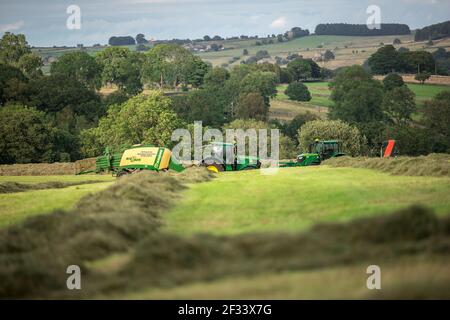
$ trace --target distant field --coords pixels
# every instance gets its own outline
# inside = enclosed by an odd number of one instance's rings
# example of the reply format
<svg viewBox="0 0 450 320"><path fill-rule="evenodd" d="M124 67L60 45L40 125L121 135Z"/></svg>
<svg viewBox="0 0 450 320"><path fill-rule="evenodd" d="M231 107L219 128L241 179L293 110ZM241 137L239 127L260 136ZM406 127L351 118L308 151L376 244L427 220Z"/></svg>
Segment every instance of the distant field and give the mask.
<svg viewBox="0 0 450 320"><path fill-rule="evenodd" d="M395 38L400 38L404 47L413 47L419 45L413 42L413 36L403 36L361 37L343 36L318 36L314 35L280 43L276 42L272 44L257 46L255 44L257 40L227 41L222 43L227 50L216 52L198 53L199 56L215 65L220 65L229 61L233 57L241 57L241 59L233 64L238 64L244 58L242 52L244 48L249 51L249 55L253 55L260 50L267 50L273 59L276 56L284 57L291 53L298 53L308 58L312 57L323 50L329 49L335 51L336 60L325 63L326 68L334 68L346 65L361 64L374 52L379 48L381 43L387 44L391 44Z"/></svg>
<svg viewBox="0 0 450 320"><path fill-rule="evenodd" d="M298 53L307 58L311 58L315 55L323 51L328 49L334 52L336 59L328 62L321 63L321 67L333 69L344 66L356 64L361 64L383 44L392 44L394 39L398 38L403 42L395 47L405 47L413 50L424 49L429 51L433 51L440 47L450 48L450 39L446 39L435 41L433 46L426 46L424 42L413 42L413 35L393 36L359 37L346 36L318 36L314 35L280 43L273 39L275 44L256 46L255 43L263 39L251 40L236 40L214 41L209 43L218 43L223 45L225 50L214 52L195 53L203 59L210 62L215 66L219 66L223 64L228 64L233 57L237 57L240 59L229 65L236 65L248 57L243 56L243 49L249 50L249 56L254 55L260 50L267 50L273 59L276 56L285 57L290 53ZM43 57L58 57L67 52L76 51L81 49L74 47L66 48L34 48L33 50ZM104 49L105 47L86 47L82 50L86 50L89 54L93 54ZM135 45L126 46L131 50L135 50Z"/></svg>
<svg viewBox="0 0 450 320"><path fill-rule="evenodd" d="M435 209L440 214L447 212L450 205L450 180L446 178L395 176L367 169L333 168L325 166L280 169L276 175L263 175L258 171L250 171L219 174L219 178L210 182L194 185L186 191L182 200L173 210L165 215L168 231L180 234L192 234L198 232L206 232L216 234L233 234L260 231L294 231L306 229L315 223L345 221L359 217L388 212L414 204L422 204Z"/></svg>
<svg viewBox="0 0 450 320"><path fill-rule="evenodd" d="M232 57L239 57L240 59L230 65L236 65L246 58L243 54L243 48L249 50L249 56L254 55L260 50L267 50L273 59L276 56L285 57L290 53L297 53L307 58L311 58L315 55L323 51L328 49L333 51L335 55L335 60L321 63L321 67L325 67L330 69L357 64L362 64L372 54L383 45L392 44L394 39L399 38L402 43L396 46L397 48L404 47L413 50L426 49L424 50L433 51L440 47L450 47L450 39L446 39L435 42L433 46L427 47L424 42L413 42L413 35L394 36L364 37L342 36L312 36L301 38L286 42L280 43L276 42L272 44L257 46L255 44L257 40L248 40L226 41L221 42L227 50L216 52L207 52L197 54L203 59L208 61L217 67L227 62L227 65Z"/></svg>
<svg viewBox="0 0 450 320"><path fill-rule="evenodd" d="M0 228L22 221L26 218L35 215L49 213L57 209L70 209L82 197L90 193L99 191L109 186L116 179L110 176L94 175L87 175L83 176L16 176L12 177L8 176L0 176L0 183L7 182L15 182L31 184L43 182L57 181L62 182L76 182L90 180L101 180L105 182L73 186L60 189L54 189L36 190L16 193L0 194Z"/></svg>
<svg viewBox="0 0 450 320"><path fill-rule="evenodd" d="M450 86L437 85L423 84L425 85L417 84L407 84L410 89L416 94L416 102L418 106L422 106L424 102L433 98L439 93L443 91L450 91Z"/></svg>
<svg viewBox="0 0 450 320"><path fill-rule="evenodd" d="M287 96L284 93L288 85L284 84L277 86L278 95L271 101L270 117L285 120L292 119L295 115L309 111L324 117L328 110L327 108L333 104L330 98L331 91L328 86L329 82L315 82L313 83L305 83L311 94L312 100L308 102L298 102L289 100ZM416 95L416 102L418 106L422 106L424 102L431 99L439 93L443 91L450 90L450 86L423 84L425 85L408 83L407 85Z"/></svg>

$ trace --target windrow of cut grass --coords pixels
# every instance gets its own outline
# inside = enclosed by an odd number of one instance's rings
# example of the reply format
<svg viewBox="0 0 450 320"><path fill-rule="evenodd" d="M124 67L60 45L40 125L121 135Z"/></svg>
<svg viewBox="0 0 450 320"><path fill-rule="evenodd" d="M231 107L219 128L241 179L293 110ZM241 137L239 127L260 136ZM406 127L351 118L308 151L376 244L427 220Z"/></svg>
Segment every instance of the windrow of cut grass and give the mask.
<svg viewBox="0 0 450 320"><path fill-rule="evenodd" d="M73 210L66 212L61 211L31 218L22 223L0 231L0 298L88 298L118 296L151 288L174 288L180 285L198 282L225 279L229 277L244 276L302 270L314 270L336 266L345 266L387 262L392 263L401 258L418 257L429 260L447 256L450 252L450 219L447 215L439 219L431 210L421 207L411 207L392 214L360 219L340 224L335 223L319 224L305 232L250 233L231 236L219 236L204 234L185 236L167 233L160 228L164 222L163 216L179 197L186 185L210 180L212 175L203 168L191 168L180 174L148 172L121 178L108 189L83 198ZM82 273L82 290L67 290L66 281L68 276L65 272L68 266L75 264L81 267ZM403 293L400 289L394 296L401 299ZM428 293L433 296L437 294L432 287Z"/></svg>
<svg viewBox="0 0 450 320"><path fill-rule="evenodd" d="M98 183L104 182L104 180L84 180L86 181L71 182L67 182L53 181L37 183L32 184L15 182L11 181L0 183L0 194L9 193L23 192L33 190L57 189L80 185Z"/></svg>
<svg viewBox="0 0 450 320"><path fill-rule="evenodd" d="M450 155L446 154L431 154L427 156L411 157L402 156L397 158L390 158L348 157L342 157L332 158L324 162L325 165L336 167L348 167L374 169L395 175L420 176L450 176Z"/></svg>
<svg viewBox="0 0 450 320"><path fill-rule="evenodd" d="M160 213L169 208L185 187L185 183L210 180L211 174L204 168L193 168L178 177L150 172L144 172L139 174L121 178L109 188L83 198L72 211L59 211L49 214L32 217L21 223L0 231L0 298L44 297L65 287L66 269L70 264L77 264L85 271L85 263L117 253L127 252L139 241L157 231L161 224Z"/></svg>
<svg viewBox="0 0 450 320"><path fill-rule="evenodd" d="M62 284L49 290L45 287L36 292L38 297L83 298L117 296L126 297L128 293L135 293L149 288L158 289L171 289L186 284L262 274L276 274L282 272L317 270L343 266L361 265L394 263L399 259L418 258L426 260L438 260L450 254L450 219L447 217L438 219L430 210L419 207L412 207L389 215L362 219L343 224L320 224L303 233L258 233L233 236L215 236L204 234L185 237L159 232L150 232L122 259L115 258L117 264L105 273L101 268L101 263L95 268L83 267L83 290L77 292L66 290ZM450 292L439 287L437 293L430 287L426 295L444 297L450 297ZM400 288L390 297L401 298L408 293ZM321 290L325 290L327 284L323 282Z"/></svg>
<svg viewBox="0 0 450 320"><path fill-rule="evenodd" d="M0 176L38 176L61 175L73 175L86 170L91 170L95 169L96 158L88 158L73 162L51 163L38 163L18 164L0 165Z"/></svg>
<svg viewBox="0 0 450 320"><path fill-rule="evenodd" d="M209 281L234 276L244 276L302 270L315 270L339 266L376 262L381 264L412 256L421 256L429 259L447 255L450 251L450 218L439 219L429 210L419 207L412 207L390 215L356 220L345 224L320 224L305 232L293 234L284 233L272 234L256 233L228 237L204 235L197 235L186 238L171 235L149 236L138 245L131 260L116 276L126 279L127 289L137 291L142 288L169 288L199 281ZM400 292L396 297L401 298Z"/></svg>

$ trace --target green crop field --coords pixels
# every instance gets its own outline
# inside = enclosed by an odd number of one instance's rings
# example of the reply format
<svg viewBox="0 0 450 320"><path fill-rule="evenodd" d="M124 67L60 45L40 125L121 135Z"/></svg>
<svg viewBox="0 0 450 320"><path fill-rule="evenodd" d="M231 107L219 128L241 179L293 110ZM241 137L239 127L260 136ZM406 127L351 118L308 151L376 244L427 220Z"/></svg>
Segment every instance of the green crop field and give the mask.
<svg viewBox="0 0 450 320"><path fill-rule="evenodd" d="M251 171L219 174L219 178L211 182L195 185L188 190L180 204L166 215L167 231L185 234L200 232L208 232L218 234L231 234L260 231L299 231L317 223L343 221L369 215L387 212L414 204L423 204L433 208L440 214L447 212L450 205L450 179L446 178L395 176L367 169L335 168L320 166L321 167L282 168L276 175L264 175L257 171Z"/></svg>

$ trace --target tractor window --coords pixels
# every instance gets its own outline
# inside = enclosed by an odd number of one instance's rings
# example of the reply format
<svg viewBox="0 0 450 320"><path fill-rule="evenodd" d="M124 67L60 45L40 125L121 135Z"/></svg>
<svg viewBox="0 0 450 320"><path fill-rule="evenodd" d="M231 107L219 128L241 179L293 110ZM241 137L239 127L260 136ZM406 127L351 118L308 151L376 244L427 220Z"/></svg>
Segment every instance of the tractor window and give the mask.
<svg viewBox="0 0 450 320"><path fill-rule="evenodd" d="M234 146L232 145L226 145L225 148L225 159L224 159L227 164L233 164L234 162Z"/></svg>
<svg viewBox="0 0 450 320"><path fill-rule="evenodd" d="M331 157L335 154L339 152L339 145L336 143L325 143L323 146L323 158L326 159Z"/></svg>
<svg viewBox="0 0 450 320"><path fill-rule="evenodd" d="M222 145L216 144L218 145L213 145L211 149L211 156L214 158L219 159L224 163L229 162L229 164L235 163L234 162L234 149L233 145Z"/></svg>
<svg viewBox="0 0 450 320"><path fill-rule="evenodd" d="M335 143L331 144L325 144L324 147L324 152L338 152L338 145Z"/></svg>

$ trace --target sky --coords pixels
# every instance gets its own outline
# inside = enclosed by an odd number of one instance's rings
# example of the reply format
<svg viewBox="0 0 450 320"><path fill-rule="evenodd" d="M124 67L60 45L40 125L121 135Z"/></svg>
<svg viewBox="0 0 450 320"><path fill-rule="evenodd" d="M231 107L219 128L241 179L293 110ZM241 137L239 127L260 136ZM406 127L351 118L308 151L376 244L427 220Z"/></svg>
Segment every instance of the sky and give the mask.
<svg viewBox="0 0 450 320"><path fill-rule="evenodd" d="M370 5L377 5L380 9L382 23L406 23L413 29L449 20L450 16L450 0L0 0L0 35L7 31L25 34L29 43L34 46L73 45L79 44L90 45L97 43L106 44L111 36L144 34L147 39L192 39L201 38L205 35L219 35L225 37L244 35L257 35L278 34L297 26L313 32L317 24L339 22L365 24L369 16L366 11ZM80 29L67 29L67 20L71 21L67 8L71 5L76 5L80 10Z"/></svg>

